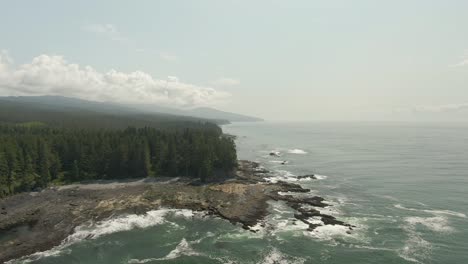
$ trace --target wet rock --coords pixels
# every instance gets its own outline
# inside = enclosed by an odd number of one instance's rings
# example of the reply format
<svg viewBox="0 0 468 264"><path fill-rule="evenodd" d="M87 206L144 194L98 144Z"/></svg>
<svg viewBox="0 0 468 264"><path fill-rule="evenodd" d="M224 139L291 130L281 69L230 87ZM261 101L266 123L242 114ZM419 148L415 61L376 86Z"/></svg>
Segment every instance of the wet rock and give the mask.
<svg viewBox="0 0 468 264"><path fill-rule="evenodd" d="M305 204L317 207L324 207L328 206L327 204L323 203L324 199L323 198L318 196L308 197L301 197L290 195L276 195L278 196L274 196L279 200L286 201L289 205L295 209L297 209L294 207L299 207L302 205L300 204Z"/></svg>
<svg viewBox="0 0 468 264"><path fill-rule="evenodd" d="M282 156L280 154L280 152L276 151L271 151L269 154L271 156L278 157Z"/></svg>
<svg viewBox="0 0 468 264"><path fill-rule="evenodd" d="M334 217L329 215L327 215L320 213L320 211L313 209L305 209L301 207L297 207L297 209L298 213L294 214L295 218L301 221L309 226L307 230L312 231L316 228L323 225L340 225L345 226L349 228L349 230L352 230L352 225L344 223L343 221L338 220ZM323 224L313 223L312 223L308 220L313 217L318 218L323 222Z"/></svg>
<svg viewBox="0 0 468 264"><path fill-rule="evenodd" d="M317 179L315 175L313 174L309 174L307 175L303 175L295 177L298 179L305 179L309 178L313 179Z"/></svg>
<svg viewBox="0 0 468 264"><path fill-rule="evenodd" d="M305 190L310 190L308 189L304 189L301 185L293 183L282 181L277 181L279 182L275 183L277 185L281 187L282 187L283 191L288 191L293 189L296 190L302 189Z"/></svg>

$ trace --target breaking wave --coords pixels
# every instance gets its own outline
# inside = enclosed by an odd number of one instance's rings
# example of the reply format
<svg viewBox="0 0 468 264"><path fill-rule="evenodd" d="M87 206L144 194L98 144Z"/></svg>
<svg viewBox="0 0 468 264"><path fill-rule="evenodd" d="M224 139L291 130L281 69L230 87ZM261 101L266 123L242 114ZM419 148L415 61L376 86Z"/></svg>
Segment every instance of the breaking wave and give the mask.
<svg viewBox="0 0 468 264"><path fill-rule="evenodd" d="M295 257L289 256L283 253L276 248L274 246L270 251L266 253L263 259L260 263L263 264L301 264L305 263L306 259L304 258Z"/></svg>
<svg viewBox="0 0 468 264"><path fill-rule="evenodd" d="M132 259L127 262L130 264L134 264L145 263L155 261L166 260L170 260L178 258L182 256L200 256L204 255L198 252L197 252L191 247L191 243L187 242L187 241L184 237L175 248L171 251L164 257L160 258L156 258L138 259ZM194 242L197 243L198 241Z"/></svg>
<svg viewBox="0 0 468 264"><path fill-rule="evenodd" d="M94 239L106 235L118 232L127 231L136 228L145 228L160 225L166 223L166 217L170 214L176 217L182 217L189 218L196 215L193 211L185 209L161 209L157 210L149 211L145 214L139 215L133 214L119 217L94 223L90 223L76 227L73 233L62 241L60 245L43 252L38 252L25 257L7 262L8 264L27 263L46 257L55 256L71 252L66 248L83 240Z"/></svg>
<svg viewBox="0 0 468 264"><path fill-rule="evenodd" d="M264 179L269 182L273 183L277 183L279 181L296 181L296 175L288 171L284 170L276 170L273 176L265 177Z"/></svg>
<svg viewBox="0 0 468 264"><path fill-rule="evenodd" d="M435 232L444 232L448 233L454 231L454 230L449 224L447 217L437 216L435 217L407 217L406 216L405 221L409 226L414 227L419 224Z"/></svg>
<svg viewBox="0 0 468 264"><path fill-rule="evenodd" d="M166 209L147 212L145 215L137 215L133 214L105 221L100 222L86 226L82 225L75 228L75 232L64 240L65 244L70 244L86 239L94 239L104 235L123 231L127 231L136 228L144 228L159 225L165 222L165 216L172 210ZM188 212L184 214L192 214Z"/></svg>
<svg viewBox="0 0 468 264"><path fill-rule="evenodd" d="M316 179L321 180L327 179L328 177L329 176L314 174L316 175L314 175Z"/></svg>
<svg viewBox="0 0 468 264"><path fill-rule="evenodd" d="M336 237L352 237L348 227L340 225L324 225L322 226L316 227L314 230L309 232L309 235L318 239L323 240L331 240L335 238Z"/></svg>
<svg viewBox="0 0 468 264"><path fill-rule="evenodd" d="M276 170L272 176L265 177L264 179L269 182L276 183L279 181L289 181L296 182L317 180L323 180L328 178L328 176L323 175L313 174L313 177L304 177L306 178L299 177L295 174L289 171L285 170Z"/></svg>
<svg viewBox="0 0 468 264"><path fill-rule="evenodd" d="M283 164L284 165L289 163L289 161L283 160L273 160L269 161L270 163Z"/></svg>
<svg viewBox="0 0 468 264"><path fill-rule="evenodd" d="M442 214L443 215L449 215L458 217L462 218L466 218L467 216L463 213L447 210L439 210L421 209L409 208L405 207L400 204L395 204L394 207L400 209L411 211L416 211L429 213L438 215Z"/></svg>
<svg viewBox="0 0 468 264"><path fill-rule="evenodd" d="M303 155L309 153L305 151L300 149L291 149L287 151L289 152L287 153L294 154L299 154Z"/></svg>

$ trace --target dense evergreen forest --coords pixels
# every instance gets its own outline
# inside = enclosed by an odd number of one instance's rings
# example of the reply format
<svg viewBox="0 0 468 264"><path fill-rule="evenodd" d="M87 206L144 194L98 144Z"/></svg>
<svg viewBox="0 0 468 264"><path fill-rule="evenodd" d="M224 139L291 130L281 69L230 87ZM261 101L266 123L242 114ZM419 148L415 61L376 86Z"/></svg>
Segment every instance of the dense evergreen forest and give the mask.
<svg viewBox="0 0 468 264"><path fill-rule="evenodd" d="M158 113L139 112L135 110L122 107L101 105L96 102L79 101L81 105L73 101L65 101L53 104L28 102L17 102L8 100L4 98L0 98L0 124L9 123L42 122L54 127L63 127L79 129L85 128L88 129L124 129L130 126L139 128L146 127L169 128L191 127L196 126L198 122L202 122L216 124L224 124L229 123L225 120L212 120Z"/></svg>
<svg viewBox="0 0 468 264"><path fill-rule="evenodd" d="M53 127L36 123L31 123L19 125L0 125L0 197L19 192L35 190L54 184L62 184L85 180L135 178L168 176L172 177L183 176L199 178L203 181L226 175L236 166L237 161L235 145L231 138L223 136L221 130L218 126L208 123L192 123L189 127L179 124L179 128L163 129L148 127L137 128L131 127L124 129L81 129L62 127Z"/></svg>

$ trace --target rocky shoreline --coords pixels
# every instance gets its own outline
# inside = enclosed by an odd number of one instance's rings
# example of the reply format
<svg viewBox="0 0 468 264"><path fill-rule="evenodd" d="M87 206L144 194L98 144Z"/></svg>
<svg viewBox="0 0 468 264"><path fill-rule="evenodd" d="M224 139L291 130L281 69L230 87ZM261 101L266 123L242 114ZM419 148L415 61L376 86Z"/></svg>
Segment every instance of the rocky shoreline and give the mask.
<svg viewBox="0 0 468 264"><path fill-rule="evenodd" d="M272 183L265 180L269 172L254 162L246 161L239 161L239 165L233 177L220 182L201 185L184 178L166 178L125 182L104 182L85 184L77 184L60 187L54 187L35 193L23 193L0 200L0 263L13 259L50 249L58 245L80 225L90 222L94 222L125 214L141 214L161 208L190 209L196 211L205 211L212 215L220 217L249 230L268 215L268 200L283 201L296 211L295 218L307 224L309 231L321 225L308 219L320 219L324 225L343 225L352 230L351 226L328 215L322 214L315 208L328 206L321 197L305 197L293 195L295 193L306 193L310 191L297 184L281 181ZM305 175L300 177L313 179L314 175Z"/></svg>

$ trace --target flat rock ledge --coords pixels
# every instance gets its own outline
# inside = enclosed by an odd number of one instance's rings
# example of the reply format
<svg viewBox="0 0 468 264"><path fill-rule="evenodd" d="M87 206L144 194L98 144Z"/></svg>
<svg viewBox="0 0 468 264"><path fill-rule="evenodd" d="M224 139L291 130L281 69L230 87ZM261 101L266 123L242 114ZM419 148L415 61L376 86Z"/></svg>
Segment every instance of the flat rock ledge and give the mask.
<svg viewBox="0 0 468 264"><path fill-rule="evenodd" d="M17 194L0 200L0 263L38 252L50 249L58 245L80 225L90 221L95 222L126 214L144 214L149 211L162 208L189 209L196 211L206 211L210 214L220 217L254 232L251 228L269 214L268 205L269 200L283 201L297 212L294 217L310 226L307 230L312 230L320 225L310 223L309 218L320 218L324 224L349 226L350 231L353 227L331 216L322 214L313 207L326 207L322 197L313 197L289 195L294 193L303 194L310 191L297 184L286 182L269 183L263 179L270 173L257 163L248 161L239 161L239 165L233 177L217 183L195 184L190 179L176 178L145 179L136 181L100 182L53 187L37 192ZM312 174L303 176L313 178Z"/></svg>

